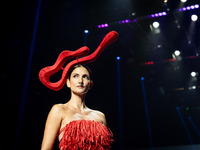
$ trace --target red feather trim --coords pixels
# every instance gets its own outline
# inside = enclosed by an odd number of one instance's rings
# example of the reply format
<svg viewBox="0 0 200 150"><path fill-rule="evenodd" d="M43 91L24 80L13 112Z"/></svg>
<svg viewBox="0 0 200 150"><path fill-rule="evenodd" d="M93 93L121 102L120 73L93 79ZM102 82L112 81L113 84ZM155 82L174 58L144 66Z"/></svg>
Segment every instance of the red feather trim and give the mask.
<svg viewBox="0 0 200 150"><path fill-rule="evenodd" d="M89 120L77 120L69 123L59 132L59 134L63 132L64 132L63 136L60 142L59 147L62 150L108 150L111 148L111 143L115 140L111 139L113 138L113 134L112 133L106 126L101 123L97 121Z"/></svg>

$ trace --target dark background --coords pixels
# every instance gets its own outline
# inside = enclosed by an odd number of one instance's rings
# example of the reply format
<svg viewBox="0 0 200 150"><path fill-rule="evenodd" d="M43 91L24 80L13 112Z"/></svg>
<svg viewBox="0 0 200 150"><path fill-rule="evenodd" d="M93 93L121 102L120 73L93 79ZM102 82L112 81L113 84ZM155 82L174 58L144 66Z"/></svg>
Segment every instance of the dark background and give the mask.
<svg viewBox="0 0 200 150"><path fill-rule="evenodd" d="M164 4L163 0L150 0L146 1L138 0L104 0L100 1L88 0L42 0L35 44L28 87L25 102L21 127L20 134L17 134L19 121L19 116L32 37L38 1L31 0L27 1L20 0L18 1L9 1L2 3L1 34L3 40L1 46L1 70L0 79L3 86L2 94L2 136L5 140L2 146L12 149L40 149L46 118L50 109L54 104L61 103L66 103L70 97L70 91L65 87L61 90L57 92L51 90L47 88L39 81L38 76L39 71L44 67L54 64L57 57L62 50L75 50L81 47L85 44L85 37L84 30L88 28L87 41L87 45L90 49L90 53L94 51L100 43L102 39L109 31L114 30L118 32L120 36L117 41L109 46L96 61L88 65L91 69L93 73L94 86L87 95L86 99L86 103L90 108L99 110L105 113L108 125L113 132L115 140L113 145L113 149L119 149L119 129L117 77L117 64L116 57L120 55L120 70L123 143L124 149L146 148L150 147L141 82L141 77L145 77L144 78L152 135L152 140L155 147L190 145L191 143L187 135L176 108L179 107L194 144L200 144L200 137L188 119L191 116L198 130L200 130L200 86L199 75L193 79L189 74L193 71L200 73L200 63L199 59L200 47L200 21L193 22L193 31L191 27L192 22L190 17L193 13L199 15L199 9L182 12L176 11L181 6L179 0L169 0L167 4ZM172 53L177 49L181 51L181 61L164 61L172 58ZM160 34L152 32L150 26L155 21L160 22ZM156 18L148 18L147 15L165 11L169 15ZM132 20L136 18L139 20L135 23L119 24L118 21L128 19ZM199 3L199 0L189 0L183 5L187 6ZM98 29L97 26L108 22L109 27ZM154 61L154 65L142 65L146 62ZM52 80L59 79L59 72ZM196 89L189 90L189 87L196 85ZM58 146L58 140L55 144L55 150Z"/></svg>

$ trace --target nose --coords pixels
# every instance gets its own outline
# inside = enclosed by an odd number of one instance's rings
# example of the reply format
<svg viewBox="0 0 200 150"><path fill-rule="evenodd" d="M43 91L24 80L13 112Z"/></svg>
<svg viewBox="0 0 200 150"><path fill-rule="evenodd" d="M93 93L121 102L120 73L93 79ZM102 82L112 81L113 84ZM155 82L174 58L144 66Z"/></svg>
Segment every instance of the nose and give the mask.
<svg viewBox="0 0 200 150"><path fill-rule="evenodd" d="M78 81L80 83L78 84L83 84L83 78L81 76Z"/></svg>

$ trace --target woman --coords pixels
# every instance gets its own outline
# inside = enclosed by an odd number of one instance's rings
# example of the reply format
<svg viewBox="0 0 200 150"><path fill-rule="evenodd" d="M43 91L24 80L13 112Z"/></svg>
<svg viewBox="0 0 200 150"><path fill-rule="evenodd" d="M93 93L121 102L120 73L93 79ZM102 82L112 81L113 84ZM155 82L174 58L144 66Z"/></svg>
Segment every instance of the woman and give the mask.
<svg viewBox="0 0 200 150"><path fill-rule="evenodd" d="M110 145L112 141L112 134L110 134L106 126L106 120L105 116L102 112L90 109L85 104L85 97L87 92L91 89L93 82L91 79L91 73L88 67L81 65L77 65L71 69L68 74L66 83L68 88L70 88L71 92L71 98L67 103L63 104L58 104L54 105L49 113L46 123L45 128L42 144L41 150L49 150L53 149L53 146L58 134L58 140L60 141L59 148L62 150L81 149L85 150L92 149L92 150L97 149L110 149Z"/></svg>

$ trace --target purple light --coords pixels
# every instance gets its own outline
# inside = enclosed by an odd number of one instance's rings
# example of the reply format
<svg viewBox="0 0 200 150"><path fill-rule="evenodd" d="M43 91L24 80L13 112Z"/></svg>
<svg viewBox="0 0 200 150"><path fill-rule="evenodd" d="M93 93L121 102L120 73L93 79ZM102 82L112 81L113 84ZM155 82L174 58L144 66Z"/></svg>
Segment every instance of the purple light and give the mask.
<svg viewBox="0 0 200 150"><path fill-rule="evenodd" d="M134 19L133 22L137 22L137 19Z"/></svg>
<svg viewBox="0 0 200 150"><path fill-rule="evenodd" d="M195 9L194 4L193 6L192 4L191 9Z"/></svg>
<svg viewBox="0 0 200 150"><path fill-rule="evenodd" d="M195 5L193 5L185 7L179 9L179 11L185 11L193 9L198 9L199 7L199 5L197 4Z"/></svg>
<svg viewBox="0 0 200 150"><path fill-rule="evenodd" d="M104 24L98 25L98 28L104 28L110 26L106 23Z"/></svg>
<svg viewBox="0 0 200 150"><path fill-rule="evenodd" d="M190 6L187 6L187 10L190 10L191 9Z"/></svg>
<svg viewBox="0 0 200 150"><path fill-rule="evenodd" d="M168 14L166 12L162 12L162 13L164 16Z"/></svg>
<svg viewBox="0 0 200 150"><path fill-rule="evenodd" d="M198 7L199 9L199 5L197 3L194 7L197 9Z"/></svg>
<svg viewBox="0 0 200 150"><path fill-rule="evenodd" d="M149 15L148 14L148 18L160 17L161 16L166 16L168 14L165 12L160 12L158 13L153 14Z"/></svg>
<svg viewBox="0 0 200 150"><path fill-rule="evenodd" d="M199 9L199 4L195 4L195 5L188 6L181 8L180 8L177 10L181 12L182 11L192 10L195 9ZM153 18L157 17L166 16L167 14L167 12L160 12L146 16L146 18ZM138 20L137 19L131 20L128 19L124 20L118 21L119 24L121 24L133 22L137 22ZM104 24L98 25L98 28L104 28L110 26L106 23Z"/></svg>

